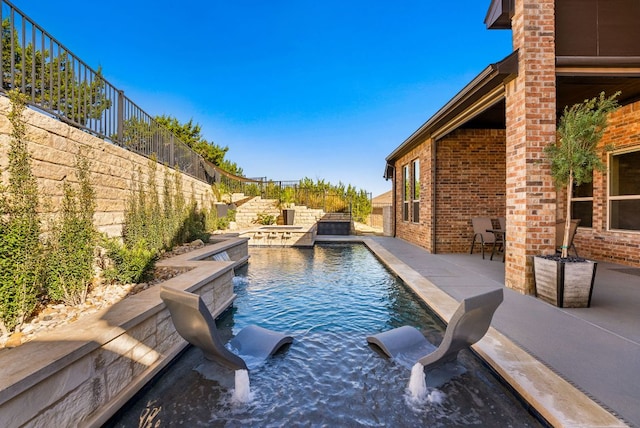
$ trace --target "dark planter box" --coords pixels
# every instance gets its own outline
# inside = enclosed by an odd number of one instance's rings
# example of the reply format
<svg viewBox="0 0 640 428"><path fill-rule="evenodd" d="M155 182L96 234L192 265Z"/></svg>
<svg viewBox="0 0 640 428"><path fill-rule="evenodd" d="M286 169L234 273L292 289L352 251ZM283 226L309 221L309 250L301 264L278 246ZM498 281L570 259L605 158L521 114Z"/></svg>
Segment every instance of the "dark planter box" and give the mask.
<svg viewBox="0 0 640 428"><path fill-rule="evenodd" d="M591 300L596 272L597 263L589 260L579 261L571 261L545 258L536 256L534 260L534 271L536 290L536 296L545 301L558 307L575 308L590 307Z"/></svg>
<svg viewBox="0 0 640 428"><path fill-rule="evenodd" d="M217 203L215 204L216 210L216 214L218 218L223 218L227 216L229 208L227 204L221 203Z"/></svg>
<svg viewBox="0 0 640 428"><path fill-rule="evenodd" d="M294 225L295 209L283 209L282 211L283 213L284 225Z"/></svg>

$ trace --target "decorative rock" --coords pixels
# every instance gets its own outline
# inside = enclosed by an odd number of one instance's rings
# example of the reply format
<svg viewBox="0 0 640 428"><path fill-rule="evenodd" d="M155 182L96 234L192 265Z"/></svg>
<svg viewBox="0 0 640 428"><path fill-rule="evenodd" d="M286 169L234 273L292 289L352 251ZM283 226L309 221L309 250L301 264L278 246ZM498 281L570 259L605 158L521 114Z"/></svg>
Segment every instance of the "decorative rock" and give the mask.
<svg viewBox="0 0 640 428"><path fill-rule="evenodd" d="M23 334L20 332L14 332L9 338L5 344L6 349L7 348L14 348L22 344Z"/></svg>

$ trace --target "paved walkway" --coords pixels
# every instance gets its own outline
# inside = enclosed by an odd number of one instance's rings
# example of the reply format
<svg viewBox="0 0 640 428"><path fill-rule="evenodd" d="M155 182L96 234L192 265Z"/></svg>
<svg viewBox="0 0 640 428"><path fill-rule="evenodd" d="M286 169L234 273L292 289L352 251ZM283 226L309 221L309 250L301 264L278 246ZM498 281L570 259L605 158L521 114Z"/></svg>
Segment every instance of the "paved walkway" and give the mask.
<svg viewBox="0 0 640 428"><path fill-rule="evenodd" d="M494 328L618 418L632 426L640 426L640 269L600 262L598 266L591 308L580 309L560 309L543 302L535 297L522 295L505 287L505 300L496 313L492 324ZM453 254L433 255L419 247L399 239L380 237L366 237L393 255L403 264L458 301L466 297L499 287L504 287L504 267L500 257L483 260L479 254ZM572 406L576 402L570 397L556 396L543 398L553 407ZM317 242L328 239L342 240L355 238L318 236ZM575 414L580 414L583 409L573 409ZM524 378L530 377L524 372Z"/></svg>

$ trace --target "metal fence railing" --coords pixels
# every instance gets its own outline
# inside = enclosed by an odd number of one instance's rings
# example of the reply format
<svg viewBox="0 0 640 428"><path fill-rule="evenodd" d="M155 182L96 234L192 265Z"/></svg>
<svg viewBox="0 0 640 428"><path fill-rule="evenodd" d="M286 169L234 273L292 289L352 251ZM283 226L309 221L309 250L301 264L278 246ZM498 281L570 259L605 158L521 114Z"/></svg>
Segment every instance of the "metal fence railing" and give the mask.
<svg viewBox="0 0 640 428"><path fill-rule="evenodd" d="M231 200L230 194L239 193L247 197L259 196L265 199L276 199L282 204L293 203L315 209L320 209L327 213L345 213L357 219L364 219L371 211L371 193L353 189L349 191L331 185L319 186L305 180L295 181L277 181L264 178L250 179L234 176L223 172L221 179L216 187L220 194L227 194Z"/></svg>
<svg viewBox="0 0 640 428"><path fill-rule="evenodd" d="M321 209L326 212L341 212L348 213L351 209L348 198L344 195L331 190L316 189L312 189L301 187L299 181L278 181L263 179L257 179L245 181L240 181L236 178L231 178L223 177L222 181L223 185L224 191L230 193L241 193L247 196L259 196L265 199L273 199L277 200L281 203L287 203L289 202L315 209Z"/></svg>
<svg viewBox="0 0 640 428"><path fill-rule="evenodd" d="M0 60L1 80L0 91L5 93L14 89L26 94L30 105L63 121L113 143L147 157L155 156L158 161L204 181L212 182L217 169L161 125L101 76L101 70L94 70L73 54L64 46L7 0L0 0L0 20L2 24L2 33L0 39Z"/></svg>
<svg viewBox="0 0 640 428"><path fill-rule="evenodd" d="M0 20L3 28L0 37L0 93L18 90L27 95L30 106L112 143L171 167L206 182L217 185L222 193L243 193L248 196L257 196L322 209L326 212L348 212L360 217L370 212L370 194L342 192L331 189L303 186L302 181L273 181L265 178L250 179L229 174L204 159L166 128L161 125L103 77L100 69L94 70L7 0L0 0Z"/></svg>

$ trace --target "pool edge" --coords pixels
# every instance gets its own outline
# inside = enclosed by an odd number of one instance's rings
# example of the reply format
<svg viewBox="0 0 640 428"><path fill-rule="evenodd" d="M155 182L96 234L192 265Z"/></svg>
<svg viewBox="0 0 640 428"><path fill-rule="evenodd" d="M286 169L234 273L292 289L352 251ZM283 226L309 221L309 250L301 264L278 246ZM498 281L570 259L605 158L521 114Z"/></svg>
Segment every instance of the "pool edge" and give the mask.
<svg viewBox="0 0 640 428"><path fill-rule="evenodd" d="M544 419L553 426L576 427L624 427L629 426L614 415L516 344L492 326L483 339L472 347L477 355ZM410 267L372 238L364 236L325 236L317 242L359 242L365 245L426 304L445 322L449 321L458 305L456 300L425 277Z"/></svg>

